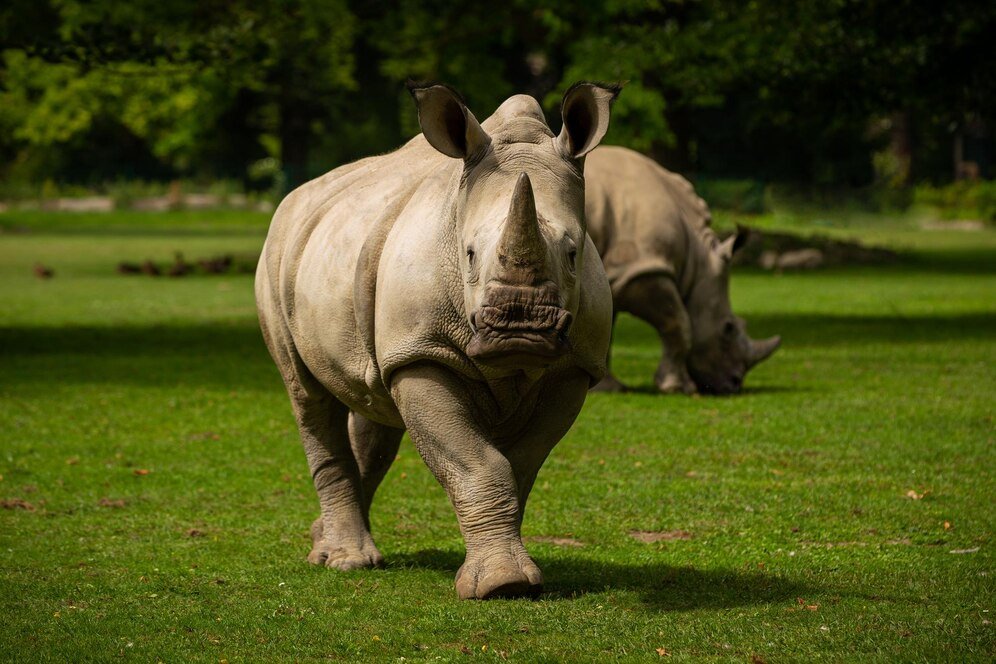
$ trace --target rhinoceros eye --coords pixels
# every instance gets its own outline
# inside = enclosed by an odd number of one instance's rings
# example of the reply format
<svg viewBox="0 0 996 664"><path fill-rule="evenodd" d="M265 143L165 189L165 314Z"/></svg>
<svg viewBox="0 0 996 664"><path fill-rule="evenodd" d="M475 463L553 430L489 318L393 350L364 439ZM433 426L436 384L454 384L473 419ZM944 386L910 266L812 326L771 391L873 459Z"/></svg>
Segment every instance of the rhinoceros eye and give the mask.
<svg viewBox="0 0 996 664"><path fill-rule="evenodd" d="M568 254L568 258L571 269L575 269L577 254L577 249L572 249Z"/></svg>
<svg viewBox="0 0 996 664"><path fill-rule="evenodd" d="M473 248L469 247L468 247L466 251L467 251L467 255L469 263L472 265L474 261L475 255Z"/></svg>
<svg viewBox="0 0 996 664"><path fill-rule="evenodd" d="M723 330L723 334L728 337L732 337L736 332L736 324L732 321L727 321L724 326Z"/></svg>

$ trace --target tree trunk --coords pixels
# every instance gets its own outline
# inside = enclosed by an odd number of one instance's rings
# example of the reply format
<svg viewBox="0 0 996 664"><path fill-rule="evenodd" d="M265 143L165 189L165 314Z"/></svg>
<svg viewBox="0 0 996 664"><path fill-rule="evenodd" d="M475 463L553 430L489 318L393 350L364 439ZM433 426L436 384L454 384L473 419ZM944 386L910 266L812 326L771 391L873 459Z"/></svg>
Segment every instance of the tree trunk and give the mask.
<svg viewBox="0 0 996 664"><path fill-rule="evenodd" d="M892 184L898 188L906 185L909 179L912 157L912 144L909 117L908 112L900 111L893 114L890 119L890 136L889 151L893 158L896 165L896 170Z"/></svg>

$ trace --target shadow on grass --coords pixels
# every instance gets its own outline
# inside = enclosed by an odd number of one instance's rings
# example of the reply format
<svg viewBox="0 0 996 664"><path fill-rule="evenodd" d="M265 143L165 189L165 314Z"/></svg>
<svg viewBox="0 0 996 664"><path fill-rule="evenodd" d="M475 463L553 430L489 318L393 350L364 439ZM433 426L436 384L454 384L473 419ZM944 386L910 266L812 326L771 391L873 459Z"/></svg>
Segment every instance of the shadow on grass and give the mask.
<svg viewBox="0 0 996 664"><path fill-rule="evenodd" d="M987 275L996 274L996 249L983 245L978 247L967 246L928 250L916 249L904 251L901 255L900 268L905 269L917 269L925 271L953 274L972 274Z"/></svg>
<svg viewBox="0 0 996 664"><path fill-rule="evenodd" d="M239 388L279 389L280 381L254 321L225 324L181 324L119 327L74 326L54 327L0 327L0 371L6 384L49 385L53 379L63 384L98 383L147 386L174 385L220 386ZM996 312L950 316L874 316L762 315L752 317L752 325L759 337L771 331L782 334L785 348L816 347L859 347L870 344L891 344L996 339ZM641 335L625 333L620 339L622 346L645 343ZM789 391L789 388L767 387L764 392ZM637 385L635 392L654 393ZM748 388L748 395L760 391Z"/></svg>
<svg viewBox="0 0 996 664"><path fill-rule="evenodd" d="M920 316L886 315L863 316L796 314L764 314L752 315L750 319L751 329L755 336L760 337L777 333L783 337L783 347L796 346L821 346L860 345L866 343L906 343L995 339L996 335L996 312L956 315Z"/></svg>
<svg viewBox="0 0 996 664"><path fill-rule="evenodd" d="M115 384L127 386L195 386L240 388L282 389L279 375L264 345L260 331L254 323L133 326L121 327L0 327L0 373L7 384L44 386L54 380L61 384Z"/></svg>
<svg viewBox="0 0 996 664"><path fill-rule="evenodd" d="M742 570L700 570L690 567L679 567L653 562L633 563L611 562L571 555L556 558L535 557L544 574L544 591L541 597L546 600L568 601L589 593L620 590L636 593L647 608L656 611L686 611L700 609L720 609L783 602L818 593L819 589L802 585L774 575ZM436 570L454 574L464 560L462 554L451 550L428 549L389 557L388 566Z"/></svg>
<svg viewBox="0 0 996 664"><path fill-rule="evenodd" d="M778 394L799 394L813 391L806 388L771 385L760 387L745 386L739 394L727 394L719 395L702 393L698 396L707 399L715 399L734 398L747 395ZM676 399L687 398L687 396L682 394L664 395L653 385L632 385L628 384L624 392L603 392L603 394L612 394L621 395L636 394L654 396L665 396Z"/></svg>

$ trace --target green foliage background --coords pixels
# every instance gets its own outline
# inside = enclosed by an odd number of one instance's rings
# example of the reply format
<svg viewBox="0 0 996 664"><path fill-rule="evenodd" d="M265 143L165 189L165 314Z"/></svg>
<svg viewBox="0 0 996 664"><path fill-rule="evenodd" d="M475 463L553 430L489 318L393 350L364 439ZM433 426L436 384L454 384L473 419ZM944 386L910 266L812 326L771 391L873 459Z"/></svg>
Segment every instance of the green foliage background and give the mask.
<svg viewBox="0 0 996 664"><path fill-rule="evenodd" d="M272 159L280 164L281 186L292 185L354 158L392 149L419 130L402 83L408 78L445 81L457 87L482 119L509 95L520 91L541 98L554 126L561 92L574 80L593 79L625 82L608 141L646 151L672 169L715 177L739 177L832 185L865 185L876 179L904 183L908 174L881 156L891 118L902 117L912 149L909 177L936 181L951 177L951 135L965 126L977 127L977 154L967 155L989 176L996 100L996 5L960 0L938 4L896 1L599 0L581 3L550 0L492 3L401 0L137 1L11 0L0 11L0 175L11 180L95 183L118 179L235 178L260 188L272 185Z"/></svg>

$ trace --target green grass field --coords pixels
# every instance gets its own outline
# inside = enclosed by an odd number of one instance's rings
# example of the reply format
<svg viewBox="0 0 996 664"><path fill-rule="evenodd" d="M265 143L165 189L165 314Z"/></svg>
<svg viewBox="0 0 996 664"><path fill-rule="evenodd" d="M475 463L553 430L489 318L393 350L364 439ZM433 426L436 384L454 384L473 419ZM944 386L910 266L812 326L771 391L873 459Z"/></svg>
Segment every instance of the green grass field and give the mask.
<svg viewBox="0 0 996 664"><path fill-rule="evenodd" d="M258 251L266 226L265 216L190 214L82 216L10 213L0 216L0 653L3 661L241 661L370 660L659 661L993 661L993 573L996 359L996 233L869 229L866 236L910 250L901 265L775 276L746 270L733 280L733 304L756 336L781 333L784 348L748 376L746 393L732 398L659 397L649 392L659 347L650 328L624 318L616 338L615 363L621 378L640 389L625 395L594 394L539 476L524 524L527 545L546 575L546 591L540 599L460 602L452 581L463 553L454 515L443 492L407 441L373 505L374 532L388 569L344 574L307 565L308 527L318 510L286 396L257 331L250 275L175 278L116 275L116 262ZM55 269L54 279L38 280L31 271L36 260ZM659 534L656 543L637 540L635 530Z"/></svg>

